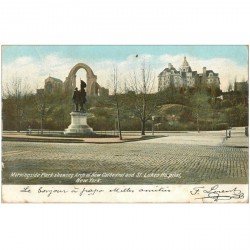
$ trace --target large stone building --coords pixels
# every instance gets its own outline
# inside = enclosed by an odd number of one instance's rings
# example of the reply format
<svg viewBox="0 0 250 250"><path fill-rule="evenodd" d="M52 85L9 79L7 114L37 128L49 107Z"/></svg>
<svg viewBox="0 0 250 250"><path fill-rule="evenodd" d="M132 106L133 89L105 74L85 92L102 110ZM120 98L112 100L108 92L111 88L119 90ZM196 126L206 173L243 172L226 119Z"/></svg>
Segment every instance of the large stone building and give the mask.
<svg viewBox="0 0 250 250"><path fill-rule="evenodd" d="M234 91L237 91L243 93L248 93L248 87L249 89L248 82L249 81L236 82L235 80L234 87Z"/></svg>
<svg viewBox="0 0 250 250"><path fill-rule="evenodd" d="M203 67L203 72L201 73L196 72L198 71L193 71L187 61L186 57L184 57L184 60L181 66L178 71L170 62L167 69L166 67L159 75L158 78L158 91L161 91L169 87L169 86L173 86L178 88L183 87L194 87L198 85L208 86L212 86L213 85L219 88L220 88L220 80L217 72L216 74L213 70L207 70L206 67Z"/></svg>
<svg viewBox="0 0 250 250"><path fill-rule="evenodd" d="M52 94L57 93L62 91L66 91L65 85L62 80L49 76L49 77L45 79L44 86L44 88L42 89L37 89L37 94Z"/></svg>
<svg viewBox="0 0 250 250"><path fill-rule="evenodd" d="M63 87L63 82L59 79L49 76L46 80L45 78L45 83L44 87L45 93L51 94L52 93L59 92L57 91L63 90L64 86Z"/></svg>

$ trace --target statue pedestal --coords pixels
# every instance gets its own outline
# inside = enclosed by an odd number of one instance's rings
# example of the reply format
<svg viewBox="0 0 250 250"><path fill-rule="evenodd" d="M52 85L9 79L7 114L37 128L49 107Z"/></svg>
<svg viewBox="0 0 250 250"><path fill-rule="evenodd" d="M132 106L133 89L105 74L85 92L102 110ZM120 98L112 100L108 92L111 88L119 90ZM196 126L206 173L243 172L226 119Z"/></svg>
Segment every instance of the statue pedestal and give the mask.
<svg viewBox="0 0 250 250"><path fill-rule="evenodd" d="M87 125L87 115L86 113L78 112L72 112L70 113L71 117L71 123L67 129L65 129L64 134L67 135L89 135L94 134L93 129Z"/></svg>

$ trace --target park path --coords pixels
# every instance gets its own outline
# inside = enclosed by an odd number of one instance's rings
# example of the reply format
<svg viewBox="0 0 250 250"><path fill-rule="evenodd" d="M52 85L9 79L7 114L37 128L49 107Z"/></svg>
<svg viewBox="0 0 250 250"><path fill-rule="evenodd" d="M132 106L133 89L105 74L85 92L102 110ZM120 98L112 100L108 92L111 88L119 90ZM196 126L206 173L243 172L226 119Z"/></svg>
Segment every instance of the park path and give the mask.
<svg viewBox="0 0 250 250"><path fill-rule="evenodd" d="M238 128L233 128L231 131L231 137L225 140L223 144L223 146L234 147L239 147L248 148L249 142L248 138L245 134L245 129L244 127L240 127Z"/></svg>
<svg viewBox="0 0 250 250"><path fill-rule="evenodd" d="M226 138L226 130L220 131L202 131L198 133L194 131L190 132L179 132L163 133L164 137L160 137L153 139L137 142L140 143L159 143L168 144L189 145L212 146L240 147L248 148L249 142L248 138L245 134L245 128L243 127L231 128L231 138Z"/></svg>
<svg viewBox="0 0 250 250"><path fill-rule="evenodd" d="M171 144L188 145L192 145L213 146L221 146L225 137L225 131L211 131L213 132L207 131L203 131L199 133L197 132L176 133L164 133L165 137L157 138L149 140L137 142L140 143L158 143Z"/></svg>

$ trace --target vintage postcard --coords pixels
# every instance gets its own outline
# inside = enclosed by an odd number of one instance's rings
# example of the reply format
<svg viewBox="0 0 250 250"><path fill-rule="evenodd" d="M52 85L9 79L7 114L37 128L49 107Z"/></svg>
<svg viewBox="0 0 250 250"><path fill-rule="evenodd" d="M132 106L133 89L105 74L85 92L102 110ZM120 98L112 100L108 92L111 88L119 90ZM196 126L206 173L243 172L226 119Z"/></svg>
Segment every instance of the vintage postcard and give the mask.
<svg viewBox="0 0 250 250"><path fill-rule="evenodd" d="M248 64L248 46L243 45L217 46L176 46L172 45L136 46L85 46L2 45L1 77L2 101L2 203L97 202L166 202L199 203L247 203L249 198L248 187L249 174L248 159L248 93L249 87Z"/></svg>

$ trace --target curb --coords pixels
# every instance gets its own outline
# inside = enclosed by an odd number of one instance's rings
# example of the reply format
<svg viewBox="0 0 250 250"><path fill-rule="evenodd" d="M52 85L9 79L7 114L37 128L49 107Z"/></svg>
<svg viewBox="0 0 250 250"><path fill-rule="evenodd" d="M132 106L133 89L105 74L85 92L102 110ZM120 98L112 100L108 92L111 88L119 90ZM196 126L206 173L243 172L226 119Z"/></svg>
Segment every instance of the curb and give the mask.
<svg viewBox="0 0 250 250"><path fill-rule="evenodd" d="M93 142L89 141L85 141L81 139L51 139L51 140L40 138L22 138L6 137L2 137L2 141L7 141L24 142L34 142L51 143L80 143L97 144L112 144L130 142L138 141L141 139L132 139L130 140L126 139L121 141L109 142L97 142L99 141Z"/></svg>
<svg viewBox="0 0 250 250"><path fill-rule="evenodd" d="M60 139L54 139L50 140L37 138L18 138L8 137L4 137L3 136L2 141L8 141L25 142L38 142L55 143L81 143L85 142L83 140L79 140L65 139L64 140Z"/></svg>
<svg viewBox="0 0 250 250"><path fill-rule="evenodd" d="M236 148L250 148L247 146L240 146L234 145L236 146L232 145L223 145L223 144L221 145L225 147Z"/></svg>

